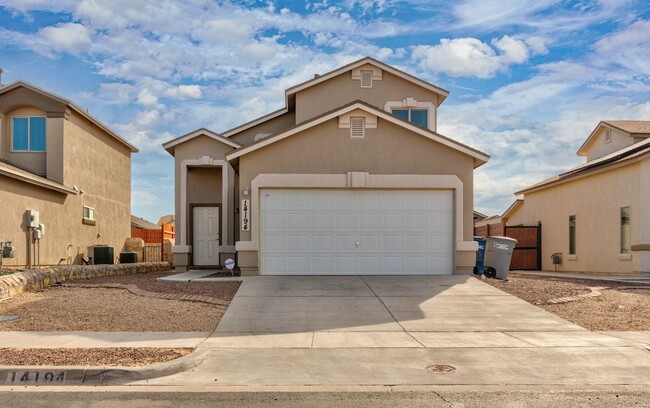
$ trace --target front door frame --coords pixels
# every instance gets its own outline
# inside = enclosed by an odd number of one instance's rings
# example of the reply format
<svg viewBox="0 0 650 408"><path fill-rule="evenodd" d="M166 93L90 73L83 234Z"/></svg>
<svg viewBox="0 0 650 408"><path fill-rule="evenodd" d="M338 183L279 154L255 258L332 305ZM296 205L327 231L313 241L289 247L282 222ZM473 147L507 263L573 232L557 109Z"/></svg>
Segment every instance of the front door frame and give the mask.
<svg viewBox="0 0 650 408"><path fill-rule="evenodd" d="M207 207L215 207L218 209L219 231L219 246L221 246L223 241L223 232L222 213L222 203L198 203L196 204L189 204L189 235L190 245L193 246L194 244L194 208ZM220 265L220 260L218 257L216 265L200 265L197 267L210 267L215 266L215 267ZM194 250L190 255L190 265L194 268Z"/></svg>

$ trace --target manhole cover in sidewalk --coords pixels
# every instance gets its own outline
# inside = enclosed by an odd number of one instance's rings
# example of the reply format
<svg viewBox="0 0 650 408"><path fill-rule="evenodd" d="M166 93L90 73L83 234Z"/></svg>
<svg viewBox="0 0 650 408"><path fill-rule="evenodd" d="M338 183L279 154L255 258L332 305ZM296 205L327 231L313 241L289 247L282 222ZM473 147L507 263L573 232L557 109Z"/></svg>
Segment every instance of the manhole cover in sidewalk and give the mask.
<svg viewBox="0 0 650 408"><path fill-rule="evenodd" d="M11 322L20 320L20 317L18 316L0 316L0 323L5 322Z"/></svg>
<svg viewBox="0 0 650 408"><path fill-rule="evenodd" d="M425 367L425 370L431 373L451 373L456 371L456 368L452 366L448 365L436 364L430 364Z"/></svg>

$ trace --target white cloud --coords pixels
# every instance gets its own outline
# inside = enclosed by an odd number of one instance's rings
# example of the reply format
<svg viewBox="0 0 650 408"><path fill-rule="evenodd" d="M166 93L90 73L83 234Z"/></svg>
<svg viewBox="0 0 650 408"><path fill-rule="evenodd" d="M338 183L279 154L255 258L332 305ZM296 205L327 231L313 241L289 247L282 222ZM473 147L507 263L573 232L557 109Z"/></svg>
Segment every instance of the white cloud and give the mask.
<svg viewBox="0 0 650 408"><path fill-rule="evenodd" d="M595 63L604 62L611 63L622 66L632 71L641 74L650 75L650 20L639 20L634 23L625 29L603 38L595 43L594 48L600 60Z"/></svg>
<svg viewBox="0 0 650 408"><path fill-rule="evenodd" d="M439 44L434 46L420 45L412 48L412 59L422 67L437 72L442 72L454 77L465 76L474 76L480 78L490 78L498 73L506 70L508 66L526 62L529 56L528 46L522 41L506 35L499 39L495 39L491 41L492 46L474 38L441 39Z"/></svg>
<svg viewBox="0 0 650 408"><path fill-rule="evenodd" d="M202 99L202 94L201 87L198 85L180 85L173 88L168 89L165 93L166 96L171 97L182 100L193 99Z"/></svg>
<svg viewBox="0 0 650 408"><path fill-rule="evenodd" d="M91 43L90 36L85 26L77 23L64 23L54 26L46 27L40 30L37 35L55 51L60 52L64 52L75 55L82 54Z"/></svg>

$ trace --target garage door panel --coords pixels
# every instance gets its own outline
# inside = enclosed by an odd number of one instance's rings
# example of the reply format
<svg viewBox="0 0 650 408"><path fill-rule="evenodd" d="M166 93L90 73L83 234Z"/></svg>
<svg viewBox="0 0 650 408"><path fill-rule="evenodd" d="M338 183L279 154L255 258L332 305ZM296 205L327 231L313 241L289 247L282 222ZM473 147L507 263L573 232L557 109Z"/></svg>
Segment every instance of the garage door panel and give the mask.
<svg viewBox="0 0 650 408"><path fill-rule="evenodd" d="M339 251L345 251L356 250L357 235L353 234L337 234L334 236L335 240L335 249Z"/></svg>
<svg viewBox="0 0 650 408"><path fill-rule="evenodd" d="M335 213L335 227L336 231L354 231L357 229L356 214L352 212L347 213Z"/></svg>
<svg viewBox="0 0 650 408"><path fill-rule="evenodd" d="M359 272L363 274L381 274L381 265L380 258L376 256L359 256Z"/></svg>
<svg viewBox="0 0 650 408"><path fill-rule="evenodd" d="M359 230L364 231L381 231L381 218L379 213L371 213L367 214L362 212L359 216Z"/></svg>
<svg viewBox="0 0 650 408"><path fill-rule="evenodd" d="M283 213L270 211L263 214L261 218L262 220L262 227L267 231L271 231L282 230L286 229L286 223L287 215Z"/></svg>
<svg viewBox="0 0 650 408"><path fill-rule="evenodd" d="M287 229L297 231L310 231L310 224L311 218L309 213L304 213L299 213L292 214L287 217Z"/></svg>
<svg viewBox="0 0 650 408"><path fill-rule="evenodd" d="M287 259L288 263L287 267L290 274L303 274L307 273L310 269L310 256L288 256Z"/></svg>
<svg viewBox="0 0 650 408"><path fill-rule="evenodd" d="M383 213L382 216L382 230L387 231L387 230L402 231L404 228L404 215L401 213Z"/></svg>
<svg viewBox="0 0 650 408"><path fill-rule="evenodd" d="M329 274L332 269L332 257L328 255L322 256L318 256L316 255L311 257L311 272L315 274Z"/></svg>
<svg viewBox="0 0 650 408"><path fill-rule="evenodd" d="M261 258L262 267L264 272L270 274L284 274L287 270L285 266L285 257L281 255L279 256L267 255L263 255Z"/></svg>
<svg viewBox="0 0 650 408"><path fill-rule="evenodd" d="M357 258L356 256L339 256L334 259L335 267L332 273L339 274L356 274L356 270Z"/></svg>
<svg viewBox="0 0 650 408"><path fill-rule="evenodd" d="M402 251L405 249L404 244L404 236L396 234L392 234L390 235L383 235L382 240L383 238L383 249L386 251Z"/></svg>
<svg viewBox="0 0 650 408"><path fill-rule="evenodd" d="M263 237L262 244L266 252L280 252L286 250L285 243L285 234L268 234Z"/></svg>
<svg viewBox="0 0 650 408"><path fill-rule="evenodd" d="M288 234L287 237L287 248L286 246L287 251L306 251L311 249L311 236L308 234Z"/></svg>
<svg viewBox="0 0 650 408"><path fill-rule="evenodd" d="M312 251L319 252L329 252L333 250L333 244L332 246L333 239L332 235L317 234L311 236L311 247Z"/></svg>
<svg viewBox="0 0 650 408"><path fill-rule="evenodd" d="M261 270L263 274L332 274L343 275L366 274L451 274L453 270L453 196L450 191L368 190L269 190L269 196L263 189L260 193L260 209L262 224L260 242L260 254ZM278 203L287 204L283 208Z"/></svg>

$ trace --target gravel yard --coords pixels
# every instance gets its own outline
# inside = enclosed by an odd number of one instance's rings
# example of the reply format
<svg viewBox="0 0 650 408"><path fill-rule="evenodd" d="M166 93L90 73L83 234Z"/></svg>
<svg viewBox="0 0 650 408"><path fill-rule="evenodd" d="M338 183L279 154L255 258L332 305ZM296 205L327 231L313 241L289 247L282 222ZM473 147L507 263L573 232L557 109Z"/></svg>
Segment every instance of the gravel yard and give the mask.
<svg viewBox="0 0 650 408"><path fill-rule="evenodd" d="M645 331L650 330L650 286L640 289L625 289L634 285L625 283L544 277L527 275L510 274L507 282L487 278L485 282L504 291L590 330L597 331ZM562 304L547 304L552 299L590 293L590 287L606 287L601 296Z"/></svg>
<svg viewBox="0 0 650 408"><path fill-rule="evenodd" d="M23 293L11 299L0 302L0 315L17 315L22 319L16 322L0 323L0 331L125 331L144 332L148 331L171 332L214 331L226 307L188 301L157 299L134 295L123 289L85 288L68 287L64 285L51 287L41 292ZM94 284L111 283L135 284L141 289L153 292L177 294L194 294L208 296L229 302L239 288L239 282L173 283L159 282L155 279L170 273L150 273L72 281L71 283L90 283Z"/></svg>
<svg viewBox="0 0 650 408"><path fill-rule="evenodd" d="M0 366L44 366L48 365L57 366L125 366L134 367L169 361L189 354L193 349L118 348L84 349L29 349L1 348L0 353Z"/></svg>

